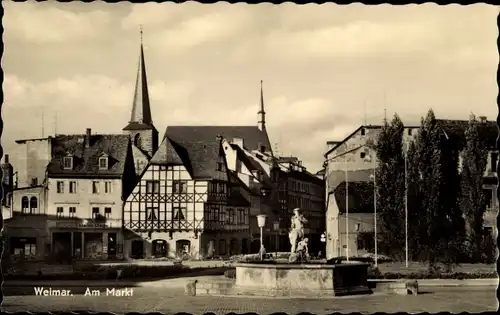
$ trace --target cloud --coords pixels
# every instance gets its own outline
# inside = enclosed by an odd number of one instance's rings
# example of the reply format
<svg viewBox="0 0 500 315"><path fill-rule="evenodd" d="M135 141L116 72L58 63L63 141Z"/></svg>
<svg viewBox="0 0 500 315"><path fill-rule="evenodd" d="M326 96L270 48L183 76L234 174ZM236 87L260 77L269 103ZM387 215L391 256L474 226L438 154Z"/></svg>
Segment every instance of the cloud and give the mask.
<svg viewBox="0 0 500 315"><path fill-rule="evenodd" d="M38 3L28 2L24 3L10 2L3 2L5 13L3 21L4 28L9 31L6 33L10 36L39 44L52 43L60 43L68 41L77 41L77 40L98 38L100 31L107 29L111 20L110 13L98 10L94 10L86 13L77 13L55 7L49 3Z"/></svg>

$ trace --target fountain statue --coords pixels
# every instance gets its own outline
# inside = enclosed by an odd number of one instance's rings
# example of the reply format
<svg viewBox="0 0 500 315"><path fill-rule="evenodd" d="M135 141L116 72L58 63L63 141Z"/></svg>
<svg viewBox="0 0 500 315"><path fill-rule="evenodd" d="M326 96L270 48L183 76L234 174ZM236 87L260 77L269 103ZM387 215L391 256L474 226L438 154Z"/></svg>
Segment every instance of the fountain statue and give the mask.
<svg viewBox="0 0 500 315"><path fill-rule="evenodd" d="M300 208L294 208L294 215L291 219L291 229L289 233L289 237L291 245L291 251L289 261L292 262L303 262L309 259L308 249L308 238L305 238L304 231L304 225L308 222L305 218L300 212Z"/></svg>

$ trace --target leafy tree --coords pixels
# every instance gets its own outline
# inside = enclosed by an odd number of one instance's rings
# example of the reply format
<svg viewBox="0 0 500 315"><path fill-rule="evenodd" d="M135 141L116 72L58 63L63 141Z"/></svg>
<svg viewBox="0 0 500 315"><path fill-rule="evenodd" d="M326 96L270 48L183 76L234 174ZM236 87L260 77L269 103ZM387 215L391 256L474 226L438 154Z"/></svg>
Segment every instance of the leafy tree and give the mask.
<svg viewBox="0 0 500 315"><path fill-rule="evenodd" d="M466 219L466 231L467 239L466 244L470 259L476 261L480 260L481 254L481 247L483 224L483 217L485 210L484 197L482 187L483 175L486 168L486 151L479 136L479 123L474 116L472 116L465 134L466 144L462 154L461 189L460 208Z"/></svg>
<svg viewBox="0 0 500 315"><path fill-rule="evenodd" d="M377 208L380 214L380 240L379 245L381 252L396 258L402 258L404 254L405 235L404 222L404 196L405 198L404 175L403 136L404 126L398 115L396 114L390 124L386 120L379 134L376 147L378 166L376 171L377 181L382 184L377 185Z"/></svg>
<svg viewBox="0 0 500 315"><path fill-rule="evenodd" d="M410 223L408 227L409 241L409 253L411 260L421 260L423 255L425 257L425 251L423 251L425 243L425 237L421 238L421 231L425 224L424 220L426 217L425 212L422 207L422 202L423 192L421 188L422 182L420 177L419 160L416 141L411 141L408 146L407 157L407 182L408 192L407 196L408 200L408 219Z"/></svg>
<svg viewBox="0 0 500 315"><path fill-rule="evenodd" d="M440 210L440 195L441 191L440 183L442 178L441 165L440 131L437 124L433 110L432 109L427 112L426 118L421 120L421 126L417 136L415 145L416 151L415 162L417 165L418 181L421 191L418 213L419 217L418 223L419 245L423 257L420 257L427 261L432 265L436 262L440 250L435 245L440 233L438 224L436 220Z"/></svg>

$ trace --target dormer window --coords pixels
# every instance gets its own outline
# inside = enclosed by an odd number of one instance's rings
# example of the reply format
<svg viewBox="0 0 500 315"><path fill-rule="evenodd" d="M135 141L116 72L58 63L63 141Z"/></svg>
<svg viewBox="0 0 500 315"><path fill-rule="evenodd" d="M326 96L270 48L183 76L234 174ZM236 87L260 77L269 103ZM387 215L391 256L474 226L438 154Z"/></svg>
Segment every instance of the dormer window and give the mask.
<svg viewBox="0 0 500 315"><path fill-rule="evenodd" d="M69 155L63 158L63 168L66 169L73 169L73 156Z"/></svg>
<svg viewBox="0 0 500 315"><path fill-rule="evenodd" d="M106 155L102 155L104 156L99 157L99 169L102 170L107 170L108 168L108 156Z"/></svg>

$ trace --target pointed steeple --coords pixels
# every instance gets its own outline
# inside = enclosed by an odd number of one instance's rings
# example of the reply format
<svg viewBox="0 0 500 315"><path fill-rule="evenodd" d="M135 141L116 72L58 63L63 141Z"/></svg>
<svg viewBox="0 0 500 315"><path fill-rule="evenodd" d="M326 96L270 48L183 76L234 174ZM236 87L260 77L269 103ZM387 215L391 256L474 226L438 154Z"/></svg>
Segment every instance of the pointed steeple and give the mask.
<svg viewBox="0 0 500 315"><path fill-rule="evenodd" d="M266 125L265 116L266 114L264 108L263 88L263 82L261 79L261 94L260 105L260 109L258 113L259 118L258 127L261 131L265 131L266 129Z"/></svg>
<svg viewBox="0 0 500 315"><path fill-rule="evenodd" d="M152 125L152 119L149 98L147 79L146 69L145 65L143 43L143 36L142 25L140 31L141 36L140 51L139 61L135 88L133 104L131 115L130 123L136 123L141 124Z"/></svg>

